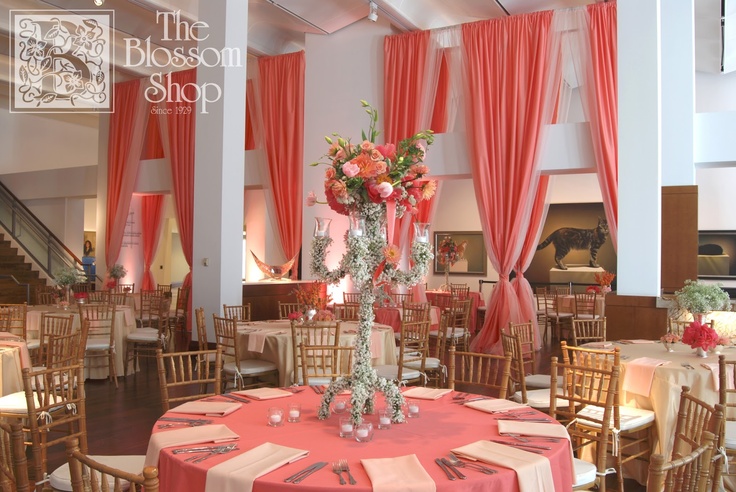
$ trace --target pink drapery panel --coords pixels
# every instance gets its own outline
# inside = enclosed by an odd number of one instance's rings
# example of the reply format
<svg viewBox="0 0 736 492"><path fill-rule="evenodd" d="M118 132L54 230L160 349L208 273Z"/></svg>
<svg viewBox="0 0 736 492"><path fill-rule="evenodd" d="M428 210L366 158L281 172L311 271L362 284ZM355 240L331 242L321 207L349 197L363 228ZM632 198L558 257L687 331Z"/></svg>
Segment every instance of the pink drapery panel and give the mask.
<svg viewBox="0 0 736 492"><path fill-rule="evenodd" d="M522 310L528 312L529 307L520 308L520 304L531 304L531 299L517 296L509 281L509 274L517 262L526 233L538 177L534 170L543 117L547 76L547 44L552 11L529 14L462 25L467 82L466 93L473 95L471 104L466 104L468 135L474 186L487 250L492 263L499 276L499 282L491 295L484 326L471 345L471 350L483 352L498 350L501 329L511 321L520 322Z"/></svg>
<svg viewBox="0 0 736 492"><path fill-rule="evenodd" d="M549 181L549 176L540 176L529 222L529 227L523 243L521 253L515 266L516 276L511 283L519 299L526 297L532 300L531 304L520 302L521 320L529 320L533 322L535 329L535 349L539 349L542 345L537 321L536 306L533 301L534 295L530 284L523 274L529 266L534 256L539 239L545 220L548 207L546 200Z"/></svg>
<svg viewBox="0 0 736 492"><path fill-rule="evenodd" d="M594 109L589 116L591 124L592 140L599 180L609 227L612 244L617 248L618 194L618 150L617 139L618 135L617 104L617 2L589 4L587 8L590 16L590 40L595 91L589 91L586 96L589 107Z"/></svg>
<svg viewBox="0 0 736 492"><path fill-rule="evenodd" d="M172 187L176 216L183 253L190 270L184 278L183 287L189 287L192 283L193 237L194 178L195 147L196 103L190 103L185 100L196 101L194 90L196 82L196 70L192 69L168 74L171 84L176 84L184 89L185 96L182 101L166 101L169 115L162 115L162 127L166 129L163 134L164 148L170 160L172 179ZM191 316L187 316L187 329L191 330ZM187 311L191 313L192 296L190 296Z"/></svg>
<svg viewBox="0 0 736 492"><path fill-rule="evenodd" d="M144 276L142 284L142 289L147 290L156 288L151 267L158 245L160 236L160 231L163 207L163 195L145 195L141 197L141 239L143 252L144 268Z"/></svg>
<svg viewBox="0 0 736 492"><path fill-rule="evenodd" d="M283 251L287 260L297 255L301 247L302 233L302 203L303 163L304 89L305 52L299 52L271 57L263 57L259 59L259 68L264 142L279 234ZM298 257L292 271L292 278L297 279Z"/></svg>
<svg viewBox="0 0 736 492"><path fill-rule="evenodd" d="M160 133L160 127L157 114L154 110L157 106L149 103L148 110L147 125L144 140L143 151L142 149L141 160L156 159L162 158L165 156Z"/></svg>
<svg viewBox="0 0 736 492"><path fill-rule="evenodd" d="M114 110L110 116L110 124L108 144L108 168L106 213L105 262L108 267L114 265L119 256L131 201L139 166L140 158L143 146L147 117L146 109L148 105L142 93L143 85L140 79L115 84Z"/></svg>
<svg viewBox="0 0 736 492"><path fill-rule="evenodd" d="M252 102L254 99L254 85L251 79L246 82L246 107L245 114L246 118L245 131L245 150L252 150L256 148L254 127L253 126L256 119L253 115L254 110Z"/></svg>
<svg viewBox="0 0 736 492"><path fill-rule="evenodd" d="M447 58L448 54L443 51L441 55L435 99L433 107L430 127L434 132L438 134L447 132L449 115L449 105L450 79L448 59Z"/></svg>

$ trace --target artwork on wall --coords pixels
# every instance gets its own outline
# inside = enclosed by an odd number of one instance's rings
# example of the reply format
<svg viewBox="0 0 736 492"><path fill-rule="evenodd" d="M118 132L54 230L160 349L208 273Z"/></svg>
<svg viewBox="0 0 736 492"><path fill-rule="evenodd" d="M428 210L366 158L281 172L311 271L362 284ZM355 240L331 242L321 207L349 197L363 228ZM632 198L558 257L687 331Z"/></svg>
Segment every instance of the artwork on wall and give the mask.
<svg viewBox="0 0 736 492"><path fill-rule="evenodd" d="M698 233L698 278L725 279L736 278L736 231L722 231L718 230L708 231L703 230Z"/></svg>
<svg viewBox="0 0 736 492"><path fill-rule="evenodd" d="M482 232L454 231L434 232L434 249L435 253L434 266L434 274L444 274L445 270L445 265L439 252L442 243L451 241L454 244L457 251L457 260L450 266L449 270L451 274L483 276L487 275L487 257Z"/></svg>
<svg viewBox="0 0 736 492"><path fill-rule="evenodd" d="M96 231L84 231L84 237L83 256L88 257L96 257Z"/></svg>
<svg viewBox="0 0 736 492"><path fill-rule="evenodd" d="M545 239L559 229L569 228L594 231L606 217L602 203L572 203L568 204L550 204L544 226L538 242L544 244ZM544 284L550 282L550 270L559 269L555 257L555 245L551 243L545 247L535 252L532 262L524 275L531 284ZM596 250L596 262L604 270L615 273L617 268L617 258L610 236ZM564 256L564 263L568 268L583 267L589 267L591 260L591 252L589 247L581 249L570 248L569 252Z"/></svg>

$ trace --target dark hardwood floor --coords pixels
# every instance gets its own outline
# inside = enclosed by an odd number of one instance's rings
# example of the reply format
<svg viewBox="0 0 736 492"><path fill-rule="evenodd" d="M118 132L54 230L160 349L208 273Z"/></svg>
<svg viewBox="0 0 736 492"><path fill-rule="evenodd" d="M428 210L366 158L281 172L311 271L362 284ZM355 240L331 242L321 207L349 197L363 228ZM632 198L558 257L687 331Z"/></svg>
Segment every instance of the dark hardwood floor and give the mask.
<svg viewBox="0 0 736 492"><path fill-rule="evenodd" d="M93 454L106 455L145 454L150 433L157 419L162 413L155 360L142 361L142 367L140 371L126 378L120 377L118 390L108 380L86 381L85 386L89 453ZM556 343L553 350L549 343L538 354L538 373L549 373L550 357L561 354ZM49 451L49 470L53 470L65 461L63 446ZM626 480L625 492L643 492L646 488L632 480ZM617 489L616 476L610 474L606 485L613 490Z"/></svg>

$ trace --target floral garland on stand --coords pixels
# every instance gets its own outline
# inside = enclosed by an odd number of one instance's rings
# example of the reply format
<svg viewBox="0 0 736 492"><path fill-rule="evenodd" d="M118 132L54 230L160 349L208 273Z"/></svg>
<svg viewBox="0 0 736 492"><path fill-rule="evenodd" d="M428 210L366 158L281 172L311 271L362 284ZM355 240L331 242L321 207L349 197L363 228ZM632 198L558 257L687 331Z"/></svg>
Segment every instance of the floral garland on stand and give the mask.
<svg viewBox="0 0 736 492"><path fill-rule="evenodd" d="M363 413L374 413L376 391L382 392L391 411L393 422L403 422L405 418L402 409L405 402L397 383L378 376L371 364L370 342L374 316L375 288L386 283L410 286L420 283L426 275L433 256L428 239L428 224L415 224L416 235L411 250L412 267L407 273L398 269L397 247L387 241L386 221L413 211L418 201L432 197L437 183L422 178L429 171L421 162L424 157L424 147L420 141L430 145L434 139L431 131L422 132L400 142L397 149L393 144L375 146L377 111L366 102L360 101L372 119L368 137L364 132L362 145L356 146L340 136L335 143L328 136L327 141L331 146L328 155L325 189L328 205L338 213L350 216L350 230L346 239L347 249L336 269L330 271L325 264L328 249L333 240L329 236L329 219L318 218L312 243L311 272L321 280L334 285L349 274L360 293L359 324L356 346L355 364L352 376L335 380L324 393L318 415L321 420L330 416L330 403L342 390L351 389L351 420L356 424L362 423ZM313 193L308 194L307 205L318 203Z"/></svg>
<svg viewBox="0 0 736 492"><path fill-rule="evenodd" d="M438 263L444 266L445 283L439 287L439 290L447 292L451 291L451 288L449 278L449 269L459 260L459 251L457 245L451 236L444 236L438 247Z"/></svg>

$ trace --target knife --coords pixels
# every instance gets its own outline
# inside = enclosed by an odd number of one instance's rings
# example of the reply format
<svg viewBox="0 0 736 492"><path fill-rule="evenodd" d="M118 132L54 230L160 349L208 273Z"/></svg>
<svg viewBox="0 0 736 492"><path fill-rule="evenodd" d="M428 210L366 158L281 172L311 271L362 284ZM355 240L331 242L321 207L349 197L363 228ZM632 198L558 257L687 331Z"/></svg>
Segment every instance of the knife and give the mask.
<svg viewBox="0 0 736 492"><path fill-rule="evenodd" d="M316 462L290 476L283 480L287 483L291 482L303 474L310 471L317 466L320 462Z"/></svg>
<svg viewBox="0 0 736 492"><path fill-rule="evenodd" d="M491 442L512 446L542 450L551 450L551 447L531 444L523 443L511 442L499 440L491 440Z"/></svg>
<svg viewBox="0 0 736 492"><path fill-rule="evenodd" d="M443 464L449 468L456 474L459 479L464 480L468 478L456 468L450 461L445 458L442 458L441 460Z"/></svg>
<svg viewBox="0 0 736 492"><path fill-rule="evenodd" d="M297 484L312 474L324 467L327 463L328 462L320 462L316 464L311 469L307 471L296 479L292 481L292 483Z"/></svg>
<svg viewBox="0 0 736 492"><path fill-rule="evenodd" d="M158 418L158 420L165 421L179 422L188 423L194 423L202 425L205 424L210 424L214 421L205 419L196 419L182 418L168 417L163 416Z"/></svg>
<svg viewBox="0 0 736 492"><path fill-rule="evenodd" d="M436 460L435 458L435 463L445 472L448 479L453 481L457 479L456 478L446 466L441 459L437 458Z"/></svg>
<svg viewBox="0 0 736 492"><path fill-rule="evenodd" d="M245 398L229 394L222 394L218 396L220 396L236 401L248 404L252 402L251 401Z"/></svg>

